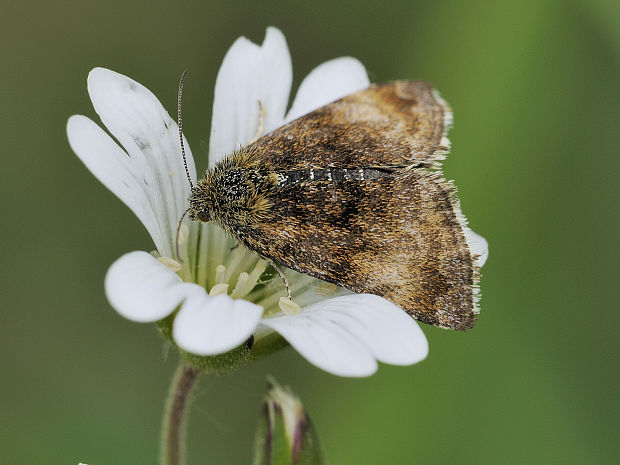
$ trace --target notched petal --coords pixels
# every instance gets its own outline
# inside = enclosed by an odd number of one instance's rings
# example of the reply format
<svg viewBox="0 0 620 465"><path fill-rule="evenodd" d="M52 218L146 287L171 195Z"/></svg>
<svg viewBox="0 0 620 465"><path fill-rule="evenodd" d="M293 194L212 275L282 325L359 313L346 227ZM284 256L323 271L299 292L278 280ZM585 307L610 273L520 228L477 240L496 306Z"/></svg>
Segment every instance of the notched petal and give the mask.
<svg viewBox="0 0 620 465"><path fill-rule="evenodd" d="M376 370L378 361L399 365L407 365L419 362L427 356L428 350L427 340L416 322L402 310L387 300L373 295L363 294L342 296L320 302L305 308L302 313L292 316L280 316L263 320L262 324L280 333L301 354L312 363L326 371L341 376L359 377L372 375Z"/></svg>
<svg viewBox="0 0 620 465"><path fill-rule="evenodd" d="M123 75L104 68L95 68L90 73L88 79L88 90L94 107L102 122L123 147L129 156L125 164L144 192L153 211L162 236L161 243L156 243L158 249L162 255L171 256L173 252L174 236L179 218L185 209L190 190L186 176L180 146L177 124L168 114L154 94L137 82ZM191 179L196 177L194 163L189 144L185 141L187 161Z"/></svg>
<svg viewBox="0 0 620 465"><path fill-rule="evenodd" d="M262 106L264 134L282 125L292 82L292 64L284 35L277 29L270 26L267 30L263 44L259 46L242 37L237 40L228 51L220 68L216 82L210 143L209 161L211 166L224 156L231 153L248 142L256 135L260 118L259 113Z"/></svg>
<svg viewBox="0 0 620 465"><path fill-rule="evenodd" d="M317 312L321 317L341 326L358 339L363 342L377 360L386 363L397 365L408 365L416 363L426 358L428 351L428 342L418 323L400 308L391 302L379 296L368 294L353 294L332 299L313 305L305 310L309 312Z"/></svg>
<svg viewBox="0 0 620 465"><path fill-rule="evenodd" d="M68 119L67 128L67 135L71 148L96 178L101 182L124 203L128 206L144 225L151 236L158 249L162 246L164 242L160 226L157 222L155 213L149 201L143 185L136 177L127 154L113 139L94 122L85 116L75 115Z"/></svg>

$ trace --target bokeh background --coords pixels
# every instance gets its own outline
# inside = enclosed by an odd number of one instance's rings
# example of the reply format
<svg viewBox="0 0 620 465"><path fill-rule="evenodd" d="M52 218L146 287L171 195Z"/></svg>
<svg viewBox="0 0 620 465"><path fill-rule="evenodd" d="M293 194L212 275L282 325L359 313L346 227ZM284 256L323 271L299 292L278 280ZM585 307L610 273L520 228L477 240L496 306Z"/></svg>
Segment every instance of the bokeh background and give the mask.
<svg viewBox="0 0 620 465"><path fill-rule="evenodd" d="M267 373L293 388L303 399L318 430L330 463L338 465L472 464L619 464L618 428L619 228L620 2L599 0L445 1L273 1L60 1L4 1L0 18L2 144L0 298L0 464L156 464L161 411L176 358L165 354L154 326L126 322L111 309L102 292L105 269L125 251L151 249L151 240L128 209L92 177L70 150L65 135L66 119L75 112L95 117L86 92L86 75L93 66L106 66L134 78L151 89L174 115L178 75L188 67L184 111L185 130L196 155L207 146L215 76L225 52L239 34L261 43L266 25L279 26L287 37L293 60L295 85L318 63L344 54L360 58L374 81L419 77L432 81L454 108L453 150L444 167L448 177L456 180L464 209L474 229L488 238L491 255L484 269L482 313L475 330L458 334L426 327L431 353L425 362L406 368L382 366L375 376L360 380L341 379L317 370L290 349L224 377L202 379L192 406L188 443L190 464L249 465L254 429Z"/></svg>

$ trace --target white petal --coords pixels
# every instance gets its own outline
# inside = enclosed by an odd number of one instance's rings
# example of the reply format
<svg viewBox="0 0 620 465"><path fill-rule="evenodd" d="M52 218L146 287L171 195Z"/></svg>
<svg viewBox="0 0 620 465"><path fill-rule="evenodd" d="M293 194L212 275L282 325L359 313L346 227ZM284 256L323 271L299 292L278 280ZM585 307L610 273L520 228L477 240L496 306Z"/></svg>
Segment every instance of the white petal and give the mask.
<svg viewBox="0 0 620 465"><path fill-rule="evenodd" d="M476 264L481 268L485 263L488 257L488 244L485 238L479 235L468 228L465 228L464 231L465 237L471 252L475 255L480 255L476 260Z"/></svg>
<svg viewBox="0 0 620 465"><path fill-rule="evenodd" d="M67 125L67 135L72 149L87 167L103 184L126 204L145 226L158 248L164 244L162 232L156 220L154 211L137 179L133 175L128 165L130 161L126 153L96 124L88 118L80 115L75 115L70 118Z"/></svg>
<svg viewBox="0 0 620 465"><path fill-rule="evenodd" d="M125 76L103 68L95 68L88 75L88 89L94 107L104 124L115 138L121 143L129 156L125 168L130 171L137 184L144 193L155 216L155 220L161 229L161 244L157 243L158 249L162 255L172 256L174 237L178 220L186 207L190 189L187 181L182 158L176 122L172 120L156 97L142 85ZM188 165L191 176L195 179L195 168L189 144L185 141Z"/></svg>
<svg viewBox="0 0 620 465"><path fill-rule="evenodd" d="M428 343L424 334L416 321L400 308L391 302L378 296L369 294L352 294L313 305L307 309L311 312L315 307L322 314L321 318L328 318L333 322L344 327L366 345L377 360L386 363L397 365L409 365L422 361L428 354Z"/></svg>
<svg viewBox="0 0 620 465"><path fill-rule="evenodd" d="M263 312L263 308L244 300L234 300L225 294L210 298L203 290L202 294L197 293L188 298L175 318L173 329L173 336L178 346L189 352L200 355L213 355L226 352L240 345L250 337L260 320Z"/></svg>
<svg viewBox="0 0 620 465"><path fill-rule="evenodd" d="M137 322L153 322L168 316L187 296L193 292L193 285L183 282L179 276L163 264L146 252L136 251L124 255L111 265L105 279L105 291L111 305L124 317Z"/></svg>
<svg viewBox="0 0 620 465"><path fill-rule="evenodd" d="M315 315L304 312L295 316L281 316L262 320L262 324L275 330L283 336L303 357L316 366L334 375L350 377L361 377L373 375L377 368L377 362L368 349L364 344L339 325L327 320L323 320Z"/></svg>
<svg viewBox="0 0 620 465"><path fill-rule="evenodd" d="M217 76L214 100L210 143L209 162L211 166L221 158L249 142L256 134L259 122L259 100L263 106L264 116L264 134L282 125L284 115L288 102L292 78L292 68L290 56L284 36L278 29L269 26L263 43L260 47L243 37L236 40L227 53Z"/></svg>
<svg viewBox="0 0 620 465"><path fill-rule="evenodd" d="M312 363L326 371L341 376L369 376L376 370L376 360L391 364L406 365L422 361L428 354L428 343L417 323L402 310L380 296L366 295L348 295L327 300L307 307L301 314L293 316L280 316L263 320L262 324L276 330L297 350Z"/></svg>
<svg viewBox="0 0 620 465"><path fill-rule="evenodd" d="M262 324L277 331L303 356L309 361L320 368L335 375L357 377L368 376L374 373L377 367L376 357L373 353L374 343L368 341L363 338L376 336L365 331L360 332L360 324L351 320L347 315L348 309L355 308L361 312L368 311L372 312L374 307L364 308L367 302L372 302L372 298L366 300L367 296L352 295L331 299L309 306L300 314L293 316L279 316L262 320ZM381 336L380 329L377 334Z"/></svg>
<svg viewBox="0 0 620 465"><path fill-rule="evenodd" d="M350 57L341 57L324 63L313 69L307 77L302 81L292 106L286 118L287 122L297 118L331 102L357 91L367 88L370 83L365 68L357 59Z"/></svg>

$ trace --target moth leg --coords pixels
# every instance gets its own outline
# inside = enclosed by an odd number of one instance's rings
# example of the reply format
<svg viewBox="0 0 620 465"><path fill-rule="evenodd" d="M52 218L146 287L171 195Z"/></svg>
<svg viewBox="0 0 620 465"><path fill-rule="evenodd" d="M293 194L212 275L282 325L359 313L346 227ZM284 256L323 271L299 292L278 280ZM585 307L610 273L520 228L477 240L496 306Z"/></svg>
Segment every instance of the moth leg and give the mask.
<svg viewBox="0 0 620 465"><path fill-rule="evenodd" d="M292 300L291 295L291 291L289 282L283 271L271 260L267 259L267 260L272 267L276 270L282 279L285 285L287 292L287 296L289 300Z"/></svg>
<svg viewBox="0 0 620 465"><path fill-rule="evenodd" d="M257 130L255 134L252 139L248 142L248 144L252 144L253 143L260 138L263 132L264 128L264 119L265 111L263 106L261 100L258 100L259 116L259 118Z"/></svg>
<svg viewBox="0 0 620 465"><path fill-rule="evenodd" d="M238 241L234 246L230 248L230 250L231 252L238 248L240 244Z"/></svg>

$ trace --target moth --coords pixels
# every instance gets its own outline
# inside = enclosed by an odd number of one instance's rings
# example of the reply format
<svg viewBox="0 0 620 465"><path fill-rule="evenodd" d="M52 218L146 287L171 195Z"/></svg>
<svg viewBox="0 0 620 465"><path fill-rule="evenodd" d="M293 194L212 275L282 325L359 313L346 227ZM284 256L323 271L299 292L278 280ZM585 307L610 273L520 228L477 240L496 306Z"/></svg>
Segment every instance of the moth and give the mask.
<svg viewBox="0 0 620 465"><path fill-rule="evenodd" d="M452 183L444 180L438 165L450 149L446 133L451 123L451 110L427 82L421 81L395 81L370 86L307 114L252 142L221 160L192 187L187 214L192 220L213 221L244 246L271 262L315 277L359 293L377 294L393 302L419 321L443 328L466 330L476 322L478 269L464 234L466 224Z"/></svg>

